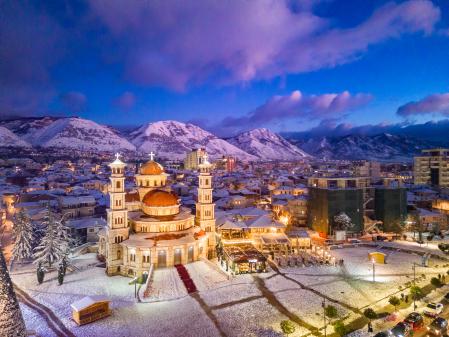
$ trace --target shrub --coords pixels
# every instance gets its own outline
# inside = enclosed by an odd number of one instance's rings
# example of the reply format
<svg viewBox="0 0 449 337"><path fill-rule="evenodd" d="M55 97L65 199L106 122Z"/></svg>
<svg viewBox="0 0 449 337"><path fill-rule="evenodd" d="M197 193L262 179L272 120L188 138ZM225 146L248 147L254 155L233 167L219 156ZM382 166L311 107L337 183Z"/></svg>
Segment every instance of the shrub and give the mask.
<svg viewBox="0 0 449 337"><path fill-rule="evenodd" d="M325 309L325 315L330 318L336 318L338 316L338 312L335 306L331 305L328 305Z"/></svg>
<svg viewBox="0 0 449 337"><path fill-rule="evenodd" d="M365 317L369 319L370 320L375 319L377 318L377 314L373 309L369 308L368 308L366 309L365 309L363 313Z"/></svg>
<svg viewBox="0 0 449 337"><path fill-rule="evenodd" d="M284 320L280 322L280 325L282 332L288 336L289 334L294 333L296 329L294 324L292 321L288 320Z"/></svg>
<svg viewBox="0 0 449 337"><path fill-rule="evenodd" d="M410 294L413 300L419 300L423 295L422 289L418 286L415 285L415 286L410 287Z"/></svg>
<svg viewBox="0 0 449 337"><path fill-rule="evenodd" d="M334 328L335 332L340 336L345 336L347 334L347 330L343 322L341 321L337 321L336 323L335 321Z"/></svg>
<svg viewBox="0 0 449 337"><path fill-rule="evenodd" d="M394 306L395 310L395 312L397 307L400 303L400 299L399 298L395 296L391 296L388 301L389 301L390 304Z"/></svg>
<svg viewBox="0 0 449 337"><path fill-rule="evenodd" d="M441 287L442 285L442 283L440 279L436 277L434 277L432 278L430 283L435 287Z"/></svg>

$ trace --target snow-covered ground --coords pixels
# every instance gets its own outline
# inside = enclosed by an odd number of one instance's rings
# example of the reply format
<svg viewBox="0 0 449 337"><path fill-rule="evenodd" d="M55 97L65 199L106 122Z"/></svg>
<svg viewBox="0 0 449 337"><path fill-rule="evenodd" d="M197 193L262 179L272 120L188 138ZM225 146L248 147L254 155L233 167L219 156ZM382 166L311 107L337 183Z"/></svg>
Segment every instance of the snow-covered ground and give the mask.
<svg viewBox="0 0 449 337"><path fill-rule="evenodd" d="M199 291L194 296L187 294L175 268L156 269L153 280L153 294L143 303L136 303L134 296L134 286L128 284L130 279L119 276L108 277L102 268L96 266L95 254L83 255L75 259L76 270L67 274L63 285L59 287L55 272L48 273L43 284L37 284L34 266L23 266L15 265L12 274L14 282L36 300L49 307L76 336L103 336L106 330L109 336L218 336L280 336L279 322L287 318L284 309L317 329L322 326L322 294L355 308L361 308L399 291L398 286L413 280L412 262L420 263L420 256L403 252L387 251L387 265L376 265L376 283L372 283L372 265L368 259L368 254L374 248L361 247L332 250L337 259L344 259L346 267L319 266L282 268L281 271L285 276L271 272L260 274L229 277L209 262L199 261L186 266ZM112 316L94 323L79 327L72 321L70 304L87 295L105 295L112 300ZM43 336L52 336L43 319L26 306L22 306L28 328ZM416 275L427 274L427 282L434 274L447 272L447 264L437 260L431 260L429 268L417 267ZM333 302L341 317L356 317L352 310ZM292 336L302 336L311 332L306 328L297 325L297 331ZM306 289L302 289L301 284L310 287L321 294Z"/></svg>

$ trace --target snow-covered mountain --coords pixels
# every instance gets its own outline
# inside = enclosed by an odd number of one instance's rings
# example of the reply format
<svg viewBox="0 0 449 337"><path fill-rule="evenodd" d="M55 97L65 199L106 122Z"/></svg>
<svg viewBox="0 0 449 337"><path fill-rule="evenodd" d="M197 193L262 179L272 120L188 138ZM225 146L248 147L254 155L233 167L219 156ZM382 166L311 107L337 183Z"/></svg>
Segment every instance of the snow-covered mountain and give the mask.
<svg viewBox="0 0 449 337"><path fill-rule="evenodd" d="M183 159L186 153L194 148L205 147L209 155L213 158L217 158L226 155L231 155L243 160L256 160L257 158L251 155L222 139L192 124L168 120L169 121L160 121L146 124L130 133L128 139L136 146L138 151L143 152L155 151L158 156L165 158L178 159Z"/></svg>
<svg viewBox="0 0 449 337"><path fill-rule="evenodd" d="M435 144L409 137L384 133L370 136L356 135L351 135L340 137L331 137L311 138L307 140L291 140L296 144L309 153L319 158L336 159L370 159L382 161L406 161L410 160L423 149L435 146Z"/></svg>
<svg viewBox="0 0 449 337"><path fill-rule="evenodd" d="M29 142L34 146L48 147L69 148L78 150L99 151L135 150L135 147L129 141L122 137L114 130L106 126L100 125L90 120L75 117L61 118L44 117L40 118L8 121L2 122L2 125L13 131L24 140Z"/></svg>
<svg viewBox="0 0 449 337"><path fill-rule="evenodd" d="M0 147L31 147L31 145L25 141L20 138L15 134L8 129L4 127L0 126Z"/></svg>
<svg viewBox="0 0 449 337"><path fill-rule="evenodd" d="M244 132L234 137L227 139L230 143L243 150L263 160L296 160L310 157L311 156L282 137L265 128L259 128Z"/></svg>

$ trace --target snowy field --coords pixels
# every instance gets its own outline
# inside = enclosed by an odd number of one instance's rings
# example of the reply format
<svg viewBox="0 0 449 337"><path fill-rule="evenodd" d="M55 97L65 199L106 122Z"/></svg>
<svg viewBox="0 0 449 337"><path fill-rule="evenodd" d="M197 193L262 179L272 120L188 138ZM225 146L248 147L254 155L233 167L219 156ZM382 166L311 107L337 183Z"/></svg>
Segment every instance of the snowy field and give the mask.
<svg viewBox="0 0 449 337"><path fill-rule="evenodd" d="M137 303L134 297L134 286L128 284L130 279L119 276L107 277L104 268L96 266L95 254L82 255L73 261L77 268L66 275L63 285L59 287L55 272L47 273L43 284L37 284L34 266L13 266L12 277L14 282L36 300L50 308L76 336L110 336L181 336L216 336L280 336L279 321L294 317L306 323L301 326L297 324L297 331L290 336L303 336L309 334L311 329L322 328L322 293L336 307L341 317L356 318L353 308L363 308L399 291L398 286L413 279L412 262L420 263L420 256L402 252L384 251L388 256L386 265L376 265L376 283L372 283L372 266L367 256L374 248L359 247L331 251L339 259L345 259L344 267L320 266L282 268L279 275L273 271L267 273L229 277L211 262L202 261L189 264L186 267L198 290L196 294L188 294L174 267L154 271L153 294L142 303ZM87 295L101 295L105 295L112 300L112 315L105 319L79 327L72 321L70 304ZM45 322L36 312L22 304L23 311L28 328L37 332L39 336L54 336ZM417 267L416 275L427 274L427 280L439 273L445 273L448 267L444 262L431 260L429 268Z"/></svg>

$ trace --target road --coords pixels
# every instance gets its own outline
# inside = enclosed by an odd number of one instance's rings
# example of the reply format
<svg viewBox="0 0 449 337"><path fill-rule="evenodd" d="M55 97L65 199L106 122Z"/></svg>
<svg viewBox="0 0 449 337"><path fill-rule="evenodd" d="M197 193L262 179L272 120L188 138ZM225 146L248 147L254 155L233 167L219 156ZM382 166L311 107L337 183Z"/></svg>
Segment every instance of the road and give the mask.
<svg viewBox="0 0 449 337"><path fill-rule="evenodd" d="M432 318L428 317L424 317L424 328L421 329L414 332L413 337L421 337L428 336L428 335L426 327L430 325L433 320ZM449 302L446 302L442 301L442 302L445 306L443 310L442 314L439 316L449 320Z"/></svg>

